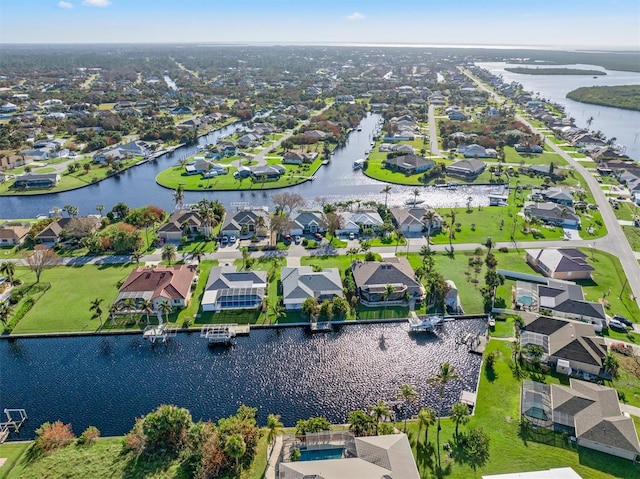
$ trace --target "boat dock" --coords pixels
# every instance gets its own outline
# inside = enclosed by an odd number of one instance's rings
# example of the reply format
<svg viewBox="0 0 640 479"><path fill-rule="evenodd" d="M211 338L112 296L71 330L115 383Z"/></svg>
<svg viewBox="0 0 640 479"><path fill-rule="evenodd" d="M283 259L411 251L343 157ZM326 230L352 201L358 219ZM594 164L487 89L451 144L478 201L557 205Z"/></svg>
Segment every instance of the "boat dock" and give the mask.
<svg viewBox="0 0 640 479"><path fill-rule="evenodd" d="M153 345L158 341L165 343L172 337L175 337L177 334L177 328L170 328L164 325L154 326L156 325L149 325L144 329L143 334L143 339L148 339Z"/></svg>
<svg viewBox="0 0 640 479"><path fill-rule="evenodd" d="M4 410L7 420L4 422L0 422L0 444L4 443L7 439L11 431L18 433L24 422L26 422L28 419L25 409L9 409L5 408Z"/></svg>
<svg viewBox="0 0 640 479"><path fill-rule="evenodd" d="M235 323L229 324L206 324L202 326L200 336L207 339L210 344L230 344L234 341L236 336L241 335L249 335L250 331L250 325L239 325Z"/></svg>
<svg viewBox="0 0 640 479"><path fill-rule="evenodd" d="M435 315L429 316L419 316L412 310L409 317L407 318L409 323L409 332L433 332L436 326L437 326L444 322L444 318L440 316Z"/></svg>
<svg viewBox="0 0 640 479"><path fill-rule="evenodd" d="M323 332L332 331L333 329L332 325L331 323L327 321L323 322L318 322L314 321L310 323L310 328L311 332Z"/></svg>

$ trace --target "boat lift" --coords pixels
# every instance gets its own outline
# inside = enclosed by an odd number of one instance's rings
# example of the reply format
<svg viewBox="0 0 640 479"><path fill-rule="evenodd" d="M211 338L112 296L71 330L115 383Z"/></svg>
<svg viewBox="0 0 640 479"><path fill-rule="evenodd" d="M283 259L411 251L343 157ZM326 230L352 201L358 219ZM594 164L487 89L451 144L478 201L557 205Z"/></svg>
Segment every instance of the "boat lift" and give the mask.
<svg viewBox="0 0 640 479"><path fill-rule="evenodd" d="M165 325L149 325L144 329L143 334L144 339L148 339L153 345L158 341L165 343L171 338L177 336L177 328L170 328Z"/></svg>
<svg viewBox="0 0 640 479"><path fill-rule="evenodd" d="M25 409L9 409L5 408L4 412L8 421L0 422L0 444L4 443L7 439L11 431L18 433L24 422L28 420L27 414Z"/></svg>

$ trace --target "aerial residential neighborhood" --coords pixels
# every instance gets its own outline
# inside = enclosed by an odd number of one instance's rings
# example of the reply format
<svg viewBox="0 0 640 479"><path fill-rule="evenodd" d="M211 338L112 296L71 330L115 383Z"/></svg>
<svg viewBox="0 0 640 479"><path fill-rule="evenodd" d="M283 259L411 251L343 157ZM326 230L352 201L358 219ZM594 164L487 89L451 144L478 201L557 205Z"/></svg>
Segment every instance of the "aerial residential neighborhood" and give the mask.
<svg viewBox="0 0 640 479"><path fill-rule="evenodd" d="M640 152L637 142L640 110L637 49L589 48L581 36L572 48L520 47L461 45L471 21L491 24L475 5L398 5L383 12L376 0L342 15L333 4L311 13L308 6L268 1L279 16L252 0L241 7L196 1L184 6L99 0L52 2L34 0L34 11L11 1L0 6L0 465L0 478L65 477L294 479L298 478L597 479L640 477ZM366 37L381 18L397 26L393 45ZM429 21L439 40L409 40L421 30L413 16ZM326 28L328 15L338 15L322 38L311 38L311 20ZM513 23L489 2L487 7L514 37ZM169 17L174 22L161 43L152 33ZM607 15L594 4L589 11L592 26ZM123 38L117 42L99 35L107 24ZM141 31L127 33L119 23L134 18ZM14 28L33 19L32 39ZM441 44L454 33L440 28L438 18L460 37L448 46ZM264 43L290 34L305 41ZM65 31L53 33L40 10ZM633 9L624 0L620 8L633 22ZM602 42L627 30L609 28ZM215 31L204 24L199 18L217 18ZM568 18L564 5L554 5L560 18ZM152 10L159 25L147 27Z"/></svg>

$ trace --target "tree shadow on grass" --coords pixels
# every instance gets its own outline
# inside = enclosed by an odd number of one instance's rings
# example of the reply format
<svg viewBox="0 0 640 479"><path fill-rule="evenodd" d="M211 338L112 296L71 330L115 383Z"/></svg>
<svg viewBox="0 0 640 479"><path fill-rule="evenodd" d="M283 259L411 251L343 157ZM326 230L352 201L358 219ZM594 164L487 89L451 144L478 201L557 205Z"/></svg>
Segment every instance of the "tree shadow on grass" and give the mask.
<svg viewBox="0 0 640 479"><path fill-rule="evenodd" d="M612 476L620 478L628 479L640 477L640 464L608 454L579 446L577 450L580 465L603 472Z"/></svg>
<svg viewBox="0 0 640 479"><path fill-rule="evenodd" d="M434 460L435 450L433 445L430 441L426 444L423 442L418 442L416 446L416 452L418 464L421 470L425 470L428 469L433 471L436 465Z"/></svg>
<svg viewBox="0 0 640 479"><path fill-rule="evenodd" d="M484 367L485 376L490 383L493 383L499 376L496 372L494 368Z"/></svg>
<svg viewBox="0 0 640 479"><path fill-rule="evenodd" d="M176 455L170 454L159 454L142 455L137 458L134 454L123 451L119 457L114 458L114 463L126 460L126 465L123 471L123 477L134 479L143 479L167 470L175 464Z"/></svg>

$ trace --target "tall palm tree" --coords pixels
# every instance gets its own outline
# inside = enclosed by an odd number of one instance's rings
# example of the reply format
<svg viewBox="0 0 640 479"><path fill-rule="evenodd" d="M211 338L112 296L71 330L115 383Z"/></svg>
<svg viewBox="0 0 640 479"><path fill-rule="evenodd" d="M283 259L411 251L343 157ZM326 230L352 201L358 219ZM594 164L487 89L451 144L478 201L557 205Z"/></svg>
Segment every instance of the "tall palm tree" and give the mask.
<svg viewBox="0 0 640 479"><path fill-rule="evenodd" d="M350 257L350 258L352 262L354 258L359 252L359 248L357 247L351 247L353 248L349 248L346 252Z"/></svg>
<svg viewBox="0 0 640 479"><path fill-rule="evenodd" d="M10 284L13 284L13 279L15 272L15 264L12 262L6 261L1 264L0 265L0 273L5 274L7 275Z"/></svg>
<svg viewBox="0 0 640 479"><path fill-rule="evenodd" d="M94 318L98 318L100 322L100 327L104 326L103 325L102 318L102 314L103 312L101 308L101 303L103 302L103 298L97 298L93 300L92 299L89 310L94 312L92 319Z"/></svg>
<svg viewBox="0 0 640 479"><path fill-rule="evenodd" d="M173 311L173 307L171 305L167 300L164 300L159 304L158 308L159 312L160 312L165 315L165 322L168 322L168 315ZM160 325L162 325L162 322L160 314L158 317L160 322Z"/></svg>
<svg viewBox="0 0 640 479"><path fill-rule="evenodd" d="M131 298L127 298L122 301L122 306L129 312L130 316L130 320L133 321L133 317L135 312L136 312L136 303L135 299Z"/></svg>
<svg viewBox="0 0 640 479"><path fill-rule="evenodd" d="M441 427L440 422L440 418L442 414L442 403L446 386L451 381L459 379L459 376L455 374L455 367L448 362L440 364L439 372L428 379L428 383L432 383L437 385L439 389L438 393L440 402L437 421L437 439L438 461L438 465L440 468L440 433Z"/></svg>
<svg viewBox="0 0 640 479"><path fill-rule="evenodd" d="M175 202L175 204L177 208L181 208L183 205L184 195L184 191L182 186L180 185L179 184L173 195L173 198Z"/></svg>
<svg viewBox="0 0 640 479"><path fill-rule="evenodd" d="M101 217L104 209L105 208L103 204L98 204L96 207L96 209L98 212Z"/></svg>
<svg viewBox="0 0 640 479"><path fill-rule="evenodd" d="M268 430L267 440L268 440L270 446L272 446L275 441L276 437L283 432L283 428L284 426L280 419L282 419L280 415L273 414L269 414L267 418L266 426Z"/></svg>
<svg viewBox="0 0 640 479"><path fill-rule="evenodd" d="M418 419L418 428L419 426L418 435L418 439L422 427L425 426L425 433L424 444L428 443L428 431L430 426L435 425L436 421L436 411L431 408L421 408L417 415Z"/></svg>
<svg viewBox="0 0 640 479"><path fill-rule="evenodd" d="M369 414L373 417L376 422L375 429L375 434L378 435L379 429L379 423L391 417L391 410L388 404L382 400L380 400L373 406L368 407Z"/></svg>
<svg viewBox="0 0 640 479"><path fill-rule="evenodd" d="M138 306L140 310L144 312L146 316L146 320L147 324L149 323L150 315L150 314L154 312L154 305L152 301L150 300L144 299L142 300L141 300Z"/></svg>
<svg viewBox="0 0 640 479"><path fill-rule="evenodd" d="M387 203L388 195L392 189L392 186L390 185L386 185L388 186L385 186L381 192L381 193L385 194L385 209L387 209Z"/></svg>
<svg viewBox="0 0 640 479"><path fill-rule="evenodd" d="M414 196L413 206L415 207L417 203L417 199L420 194L420 190L417 188L415 188L412 192Z"/></svg>
<svg viewBox="0 0 640 479"><path fill-rule="evenodd" d="M386 312L388 305L388 300L390 296L394 293L395 289L393 285L389 284L387 284L383 293L383 297L385 302L384 312L384 316L386 319Z"/></svg>
<svg viewBox="0 0 640 479"><path fill-rule="evenodd" d="M427 247L431 248L430 247L430 242L431 230L437 214L434 210L430 209L426 212L425 212L422 218L427 224Z"/></svg>
<svg viewBox="0 0 640 479"><path fill-rule="evenodd" d="M409 405L414 403L418 400L419 395L417 391L414 386L410 384L404 383L400 387L397 397L404 402L404 432L406 435L407 425L407 420Z"/></svg>
<svg viewBox="0 0 640 479"><path fill-rule="evenodd" d="M161 253L161 257L163 261L167 261L169 265L176 260L177 256L177 251L175 245L171 244L165 244L162 249Z"/></svg>

